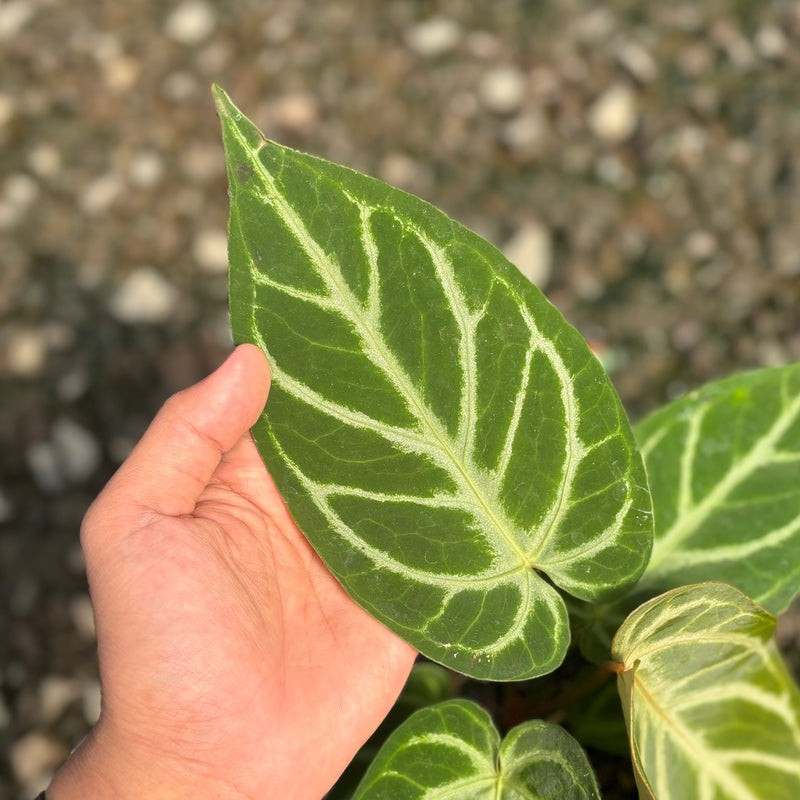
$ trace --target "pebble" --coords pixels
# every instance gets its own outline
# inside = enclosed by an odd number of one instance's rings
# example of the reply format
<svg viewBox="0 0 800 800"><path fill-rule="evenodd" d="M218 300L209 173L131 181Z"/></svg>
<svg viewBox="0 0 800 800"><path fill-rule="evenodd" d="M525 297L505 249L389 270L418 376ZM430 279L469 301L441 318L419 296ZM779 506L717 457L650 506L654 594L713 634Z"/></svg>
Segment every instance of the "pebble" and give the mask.
<svg viewBox="0 0 800 800"><path fill-rule="evenodd" d="M418 195L424 195L430 188L432 179L428 170L416 160L404 153L394 152L388 154L380 163L378 172L381 179L391 185Z"/></svg>
<svg viewBox="0 0 800 800"><path fill-rule="evenodd" d="M119 176L111 171L94 179L84 188L78 199L81 208L88 216L95 216L106 212L118 197L122 194L123 186Z"/></svg>
<svg viewBox="0 0 800 800"><path fill-rule="evenodd" d="M24 173L13 173L6 178L3 187L3 192L0 198L0 229L10 229L15 227L23 221L39 195L39 185L33 178Z"/></svg>
<svg viewBox="0 0 800 800"><path fill-rule="evenodd" d="M789 45L785 35L781 29L773 25L768 25L759 29L755 38L755 47L758 54L762 59L776 61L780 61L786 57L789 49Z"/></svg>
<svg viewBox="0 0 800 800"><path fill-rule="evenodd" d="M187 0L176 7L167 17L164 26L164 34L171 40L179 44L187 46L196 46L206 41L213 32L217 24L217 13L211 5L201 0Z"/></svg>
<svg viewBox="0 0 800 800"><path fill-rule="evenodd" d="M109 304L111 314L120 322L131 324L143 323L152 324L160 324L165 322L172 316L178 301L178 294L175 288L163 278L159 272L148 266L142 266L131 272L112 295Z"/></svg>
<svg viewBox="0 0 800 800"><path fill-rule="evenodd" d="M501 140L515 156L523 159L542 155L550 136L550 126L544 115L535 108L511 119L504 125L500 135Z"/></svg>
<svg viewBox="0 0 800 800"><path fill-rule="evenodd" d="M80 485L93 476L100 464L102 456L101 447L93 434L67 417L61 417L54 422L48 439L35 442L28 447L25 454L27 463L39 488L48 493L58 493L71 486Z"/></svg>
<svg viewBox="0 0 800 800"><path fill-rule="evenodd" d="M7 41L15 38L19 35L30 20L35 16L36 8L34 3L29 0L11 0L0 5L0 41Z"/></svg>
<svg viewBox="0 0 800 800"><path fill-rule="evenodd" d="M523 223L502 249L505 256L533 283L543 291L549 282L552 270L552 248L550 230L543 224L534 220L529 220Z"/></svg>
<svg viewBox="0 0 800 800"><path fill-rule="evenodd" d="M527 86L525 77L520 69L510 66L503 66L489 70L480 81L478 88L478 96L484 107L493 113L501 115L508 115L518 111L524 99Z"/></svg>
<svg viewBox="0 0 800 800"><path fill-rule="evenodd" d="M625 41L618 44L615 55L619 64L638 82L644 84L651 83L658 75L658 67L655 60L648 50L635 41Z"/></svg>
<svg viewBox="0 0 800 800"><path fill-rule="evenodd" d="M135 154L128 167L128 177L131 184L137 188L152 189L160 183L164 175L165 168L164 161L160 154L153 150L144 150Z"/></svg>
<svg viewBox="0 0 800 800"><path fill-rule="evenodd" d="M16 778L30 796L46 788L55 769L61 764L68 754L68 749L65 744L44 733L34 731L15 741L10 747L9 758L13 772Z"/></svg>
<svg viewBox="0 0 800 800"><path fill-rule="evenodd" d="M271 105L270 111L275 124L283 128L299 133L309 133L319 121L319 104L316 97L308 92L299 91L287 94L275 100Z"/></svg>
<svg viewBox="0 0 800 800"><path fill-rule="evenodd" d="M76 631L81 638L88 642L93 641L96 637L95 623L93 610L90 598L88 594L79 594L70 599L68 607L68 612L71 620Z"/></svg>
<svg viewBox="0 0 800 800"><path fill-rule="evenodd" d="M100 717L102 700L101 693L101 684L97 681L87 681L83 688L82 699L83 714L86 721L89 725L94 725Z"/></svg>
<svg viewBox="0 0 800 800"><path fill-rule="evenodd" d="M39 711L41 722L45 725L50 725L58 719L70 704L81 698L81 684L75 679L57 675L47 675L41 679L39 686Z"/></svg>
<svg viewBox="0 0 800 800"><path fill-rule="evenodd" d="M228 269L228 239L226 231L218 228L207 228L198 232L192 243L192 254L202 272L212 274L226 274Z"/></svg>
<svg viewBox="0 0 800 800"><path fill-rule="evenodd" d="M606 90L595 102L590 108L588 118L590 128L598 138L606 142L614 144L622 143L632 135L636 128L638 117L634 92L628 87L622 84L617 84Z"/></svg>
<svg viewBox="0 0 800 800"><path fill-rule="evenodd" d="M437 16L419 23L408 29L405 36L406 43L413 52L420 56L427 58L435 58L446 54L455 49L461 40L462 34L461 26L454 20L446 17Z"/></svg>
<svg viewBox="0 0 800 800"><path fill-rule="evenodd" d="M28 156L28 162L33 172L41 179L52 179L56 177L60 174L62 166L62 161L61 154L55 146L47 143L42 143L33 147Z"/></svg>
<svg viewBox="0 0 800 800"><path fill-rule="evenodd" d="M17 377L26 378L33 378L41 374L45 366L47 355L47 338L43 329L39 327L21 327L9 331L7 343L4 347L4 371Z"/></svg>

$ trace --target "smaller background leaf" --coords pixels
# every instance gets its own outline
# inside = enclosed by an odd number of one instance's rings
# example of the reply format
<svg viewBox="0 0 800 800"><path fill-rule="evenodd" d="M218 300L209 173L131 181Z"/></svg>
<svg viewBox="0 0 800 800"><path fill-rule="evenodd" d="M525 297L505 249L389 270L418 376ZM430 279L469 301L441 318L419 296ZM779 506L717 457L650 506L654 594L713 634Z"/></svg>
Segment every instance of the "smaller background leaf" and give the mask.
<svg viewBox="0 0 800 800"><path fill-rule="evenodd" d="M539 720L524 723L511 730L502 743L487 712L471 701L452 700L416 712L389 737L357 789L354 800L412 800L416 798L474 800L600 800L593 773L584 753L576 741L557 725Z"/></svg>
<svg viewBox="0 0 800 800"><path fill-rule="evenodd" d="M775 619L736 589L723 583L707 583L673 590L639 607L624 623L614 641L614 657L623 665L617 677L630 737L632 757L637 770L641 797L662 800L796 800L800 795L800 694L782 661L772 638Z"/></svg>
<svg viewBox="0 0 800 800"><path fill-rule="evenodd" d="M731 583L772 613L783 612L800 589L800 362L789 366L755 371L714 382L661 409L634 427L645 462L653 500L655 523L655 537L652 558L635 591L636 597L649 597L678 586L714 579Z"/></svg>

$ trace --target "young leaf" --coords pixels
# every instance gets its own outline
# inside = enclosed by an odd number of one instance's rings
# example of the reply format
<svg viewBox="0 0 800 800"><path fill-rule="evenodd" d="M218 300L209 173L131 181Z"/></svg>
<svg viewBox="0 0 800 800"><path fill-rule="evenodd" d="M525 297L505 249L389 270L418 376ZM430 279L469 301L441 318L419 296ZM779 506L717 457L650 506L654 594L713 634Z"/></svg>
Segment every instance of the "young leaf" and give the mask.
<svg viewBox="0 0 800 800"><path fill-rule="evenodd" d="M796 800L800 795L800 695L771 637L776 620L733 587L722 583L709 583L675 589L646 603L629 616L614 640L614 657L623 664L618 678L641 798L660 800Z"/></svg>
<svg viewBox="0 0 800 800"><path fill-rule="evenodd" d="M646 463L655 513L656 536L652 559L636 591L647 591L650 596L684 584L716 579L731 583L774 614L785 610L800 588L800 363L784 367L760 370L714 382L664 407L640 423L635 430Z"/></svg>
<svg viewBox="0 0 800 800"><path fill-rule="evenodd" d="M556 724L537 720L526 722L511 730L502 742L487 712L469 700L452 700L418 711L391 735L368 770L352 800L450 800L455 797L461 800L599 800L598 789L590 766L579 744Z"/></svg>
<svg viewBox="0 0 800 800"><path fill-rule="evenodd" d="M619 399L584 340L496 249L421 200L348 169L268 142L217 88L230 187L230 307L235 342L257 343L270 358L273 380L267 411L253 430L259 450L295 520L336 577L359 604L433 660L474 676L499 680L524 679L556 668L570 640L564 601L552 584L584 599L606 596L638 579L651 548L651 509L643 467Z"/></svg>

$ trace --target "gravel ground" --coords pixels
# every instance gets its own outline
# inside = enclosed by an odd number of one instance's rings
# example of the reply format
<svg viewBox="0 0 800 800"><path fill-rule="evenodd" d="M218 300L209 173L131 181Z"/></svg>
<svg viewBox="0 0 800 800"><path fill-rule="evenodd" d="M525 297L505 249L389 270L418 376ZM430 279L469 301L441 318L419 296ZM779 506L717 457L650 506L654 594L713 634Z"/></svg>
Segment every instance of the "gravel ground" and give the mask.
<svg viewBox="0 0 800 800"><path fill-rule="evenodd" d="M800 3L794 0L673 2L476 0L372 2L272 0L159 2L8 0L0 5L0 502L0 749L0 800L31 797L99 713L91 614L77 537L84 510L167 395L207 374L230 347L225 304L226 181L219 132L209 89L217 81L270 138L342 162L419 194L502 247L583 333L602 349L623 400L634 417L702 382L740 369L800 360ZM800 624L789 614L781 622L781 643L797 667Z"/></svg>

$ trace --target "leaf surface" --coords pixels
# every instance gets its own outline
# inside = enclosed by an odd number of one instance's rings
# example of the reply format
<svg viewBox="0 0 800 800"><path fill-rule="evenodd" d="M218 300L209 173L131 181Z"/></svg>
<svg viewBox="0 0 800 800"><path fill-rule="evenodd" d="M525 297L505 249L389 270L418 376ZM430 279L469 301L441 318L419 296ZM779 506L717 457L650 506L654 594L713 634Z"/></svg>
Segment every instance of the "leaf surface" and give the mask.
<svg viewBox="0 0 800 800"><path fill-rule="evenodd" d="M622 665L618 678L641 798L660 800L795 800L800 796L800 694L783 663L772 637L776 619L728 584L708 583L673 590L648 602L633 612L621 627L614 641L614 656Z"/></svg>
<svg viewBox="0 0 800 800"><path fill-rule="evenodd" d="M681 585L717 579L734 585L774 614L785 610L800 588L800 363L782 367L759 370L714 382L662 408L638 424L635 430L646 463L655 513L655 539L652 558L637 590L647 591L650 596Z"/></svg>
<svg viewBox="0 0 800 800"><path fill-rule="evenodd" d="M524 277L492 246L419 199L343 167L271 143L216 88L230 181L230 307L235 342L257 343L269 356L273 379L267 410L253 430L259 451L299 527L352 597L372 614L430 658L469 675L500 680L522 679L553 670L561 661L569 641L568 614L556 586L580 598L599 598L630 584L642 573L651 546L652 519L643 466L625 415L610 382L582 338Z"/></svg>
<svg viewBox="0 0 800 800"><path fill-rule="evenodd" d="M418 711L391 735L368 770L352 800L516 800L600 800L593 773L584 753L576 741L556 724L537 720L527 722L511 730L501 744L499 735L486 711L470 701L453 700Z"/></svg>

